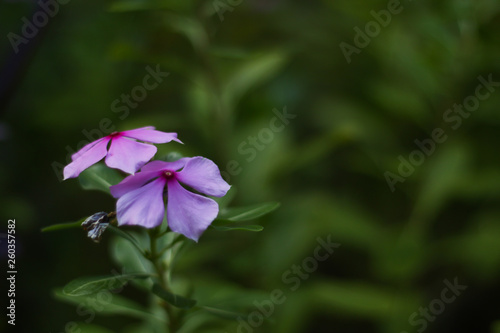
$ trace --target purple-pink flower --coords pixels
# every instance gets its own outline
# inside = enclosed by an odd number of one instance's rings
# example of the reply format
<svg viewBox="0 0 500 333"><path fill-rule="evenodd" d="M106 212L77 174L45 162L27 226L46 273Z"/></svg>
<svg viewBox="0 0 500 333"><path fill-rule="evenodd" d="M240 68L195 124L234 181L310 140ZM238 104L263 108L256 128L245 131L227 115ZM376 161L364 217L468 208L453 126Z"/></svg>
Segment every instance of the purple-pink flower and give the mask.
<svg viewBox="0 0 500 333"><path fill-rule="evenodd" d="M183 158L174 162L154 161L147 164L137 173L126 178L120 183L110 187L111 194L117 199L117 216L119 225L138 225L148 228L158 227L162 223L165 213L164 194L167 198L167 221L170 229L196 241L218 215L218 204L213 200L204 196L186 190L180 183L201 193L212 196L221 197L225 195L230 187L221 177L219 169L211 160L199 156L191 158Z"/></svg>
<svg viewBox="0 0 500 333"><path fill-rule="evenodd" d="M131 130L113 133L86 145L72 156L72 162L67 165L63 170L64 180L77 177L81 172L105 157L105 162L108 167L119 169L129 174L133 174L138 170L154 156L157 150L154 145L138 142L138 140L150 143L166 143L172 141L182 142L177 139L177 133L169 133L157 131L154 127L150 126Z"/></svg>

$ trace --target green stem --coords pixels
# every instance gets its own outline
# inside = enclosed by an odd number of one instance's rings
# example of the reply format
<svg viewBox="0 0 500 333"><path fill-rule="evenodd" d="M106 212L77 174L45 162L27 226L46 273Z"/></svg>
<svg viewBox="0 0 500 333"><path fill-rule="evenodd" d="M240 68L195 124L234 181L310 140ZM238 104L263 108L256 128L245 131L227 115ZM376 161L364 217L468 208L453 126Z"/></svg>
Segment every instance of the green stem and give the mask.
<svg viewBox="0 0 500 333"><path fill-rule="evenodd" d="M158 252L157 245L157 241L159 237L163 235L158 229L153 229L149 231L150 241L150 254L147 258L153 265L156 273L158 276L158 282L161 287L166 290L170 291L168 284L167 275L167 269L161 260L162 255L164 251ZM167 331L170 333L176 333L180 327L180 323L178 319L178 313L171 305L164 301L163 300L161 304L165 311L168 317L168 322Z"/></svg>

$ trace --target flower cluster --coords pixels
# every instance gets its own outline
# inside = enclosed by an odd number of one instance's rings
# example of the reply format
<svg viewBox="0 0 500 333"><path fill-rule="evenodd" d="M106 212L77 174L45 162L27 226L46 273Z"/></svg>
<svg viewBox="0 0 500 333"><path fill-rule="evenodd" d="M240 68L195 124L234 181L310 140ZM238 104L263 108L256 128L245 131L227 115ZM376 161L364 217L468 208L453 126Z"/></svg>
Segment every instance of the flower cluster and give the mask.
<svg viewBox="0 0 500 333"><path fill-rule="evenodd" d="M202 194L217 197L222 197L226 194L230 187L221 177L219 169L211 160L202 157L182 158L174 162L154 161L147 163L155 155L157 148L149 143L166 143L172 141L182 142L177 139L177 134L158 131L151 126L137 129L114 133L88 144L72 156L72 162L64 168L64 179L76 177L85 169L105 158L105 164L109 167L118 169L131 174L118 184L110 187L111 194L117 199L117 215L118 225L136 225L151 228L161 225L165 215L165 208L164 197L167 201L166 213L168 225L171 230L196 241L218 215L218 205L214 200L186 189L188 187Z"/></svg>

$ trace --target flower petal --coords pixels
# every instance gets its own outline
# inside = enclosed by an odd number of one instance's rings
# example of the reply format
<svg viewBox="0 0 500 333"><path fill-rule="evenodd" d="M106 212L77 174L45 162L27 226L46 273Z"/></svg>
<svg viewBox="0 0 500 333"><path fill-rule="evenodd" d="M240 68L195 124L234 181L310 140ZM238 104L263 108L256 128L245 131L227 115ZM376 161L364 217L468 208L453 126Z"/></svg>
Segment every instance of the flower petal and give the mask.
<svg viewBox="0 0 500 333"><path fill-rule="evenodd" d="M185 184L202 193L213 196L220 197L224 196L226 194L230 187L227 183L221 176L220 172L216 164L209 159L197 156L199 157L194 157L189 160L181 171L177 173L177 178L181 183Z"/></svg>
<svg viewBox="0 0 500 333"><path fill-rule="evenodd" d="M107 145L110 139L106 139L100 141L96 144L91 147L81 154L74 160L63 169L64 180L77 177L81 172L99 161L106 156L107 152Z"/></svg>
<svg viewBox="0 0 500 333"><path fill-rule="evenodd" d="M182 143L177 137L177 133L170 133L158 131L153 128L155 127L145 127L121 132L124 136L131 138L137 139L142 141L154 143L166 143L172 141L176 141Z"/></svg>
<svg viewBox="0 0 500 333"><path fill-rule="evenodd" d="M157 171L152 171L150 172L139 172L133 175L127 177L118 184L110 187L110 191L114 198L119 198L127 193L135 190L141 187L148 182L156 177L160 176L161 172Z"/></svg>
<svg viewBox="0 0 500 333"><path fill-rule="evenodd" d="M143 166L141 169L142 172L147 171L154 171L167 170L176 171L182 168L183 168L187 161L191 159L192 158L182 158L178 160L173 162L157 161L153 161Z"/></svg>
<svg viewBox="0 0 500 333"><path fill-rule="evenodd" d="M87 145L84 146L78 151L71 156L72 160L73 161L86 152L91 148L101 141L107 138L105 137L104 137L87 144ZM110 139L106 140L109 141L109 140Z"/></svg>
<svg viewBox="0 0 500 333"><path fill-rule="evenodd" d="M175 179L167 181L168 192L167 219L169 228L173 231L181 234L197 242L199 238L217 216L219 210L218 205L215 201L206 197L192 193L183 188Z"/></svg>
<svg viewBox="0 0 500 333"><path fill-rule="evenodd" d="M154 156L157 150L155 146L148 144L140 143L124 137L117 137L112 139L111 145L105 161L108 166L112 168L116 168L128 173L133 174Z"/></svg>
<svg viewBox="0 0 500 333"><path fill-rule="evenodd" d="M166 181L164 178L159 178L143 186L122 196L117 202L117 217L119 225L139 225L148 228L152 228L161 224L163 220L165 211L163 197L163 193Z"/></svg>

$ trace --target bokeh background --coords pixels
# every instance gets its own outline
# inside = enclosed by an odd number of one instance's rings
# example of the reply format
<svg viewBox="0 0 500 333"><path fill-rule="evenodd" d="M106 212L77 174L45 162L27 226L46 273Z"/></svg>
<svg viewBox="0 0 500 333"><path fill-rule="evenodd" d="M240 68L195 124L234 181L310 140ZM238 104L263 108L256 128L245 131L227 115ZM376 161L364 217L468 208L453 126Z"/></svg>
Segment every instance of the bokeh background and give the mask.
<svg viewBox="0 0 500 333"><path fill-rule="evenodd" d="M355 26L364 31L366 23L375 20L371 11L387 10L389 1L179 0L69 1L14 53L8 33L21 36L25 17L30 21L41 8L32 1L1 1L0 6L1 113L0 138L1 231L5 233L8 219L17 219L17 332L79 332L66 323L77 322L82 333L141 332L140 318L100 313L93 319L54 297L53 291L78 276L106 274L121 269L111 256L112 236L107 234L99 245L90 242L80 229L41 234L40 229L51 224L74 221L98 211L113 209L114 200L99 191L82 191L76 179L60 182L60 170L87 132L95 133L106 117L117 131L151 124L160 130L177 132L185 145L160 145L159 155L174 151L187 156L202 155L215 160L236 190L232 205L237 206L269 201L281 201L280 209L257 221L266 227L261 233L207 231L196 246L190 247L174 273L178 280L192 283L199 298L220 306L239 304L248 313L257 309L252 302L266 300L274 288L284 291L287 298L255 332L378 332L382 333L419 332L500 332L500 157L498 153L500 121L500 90L498 85L455 130L442 118L446 111L475 93L479 75L500 82L500 4L494 0L401 1L401 10L347 61L339 45L343 42L354 46ZM442 128L448 137L392 191L386 180L386 172L398 173L399 156L407 160L418 147L414 141L428 139L435 128ZM318 237L341 245L292 291L283 274L314 254ZM149 66L170 74L136 106L118 112L112 104L141 84ZM238 332L238 322L196 313L184 332ZM417 313L440 297L447 284L456 280L468 288L430 320ZM266 137L275 110L295 115L282 130ZM148 303L131 285L120 294L140 304ZM263 131L254 148L255 154L241 152ZM1 331L12 329L2 314ZM6 258L6 246L2 239L2 263Z"/></svg>

